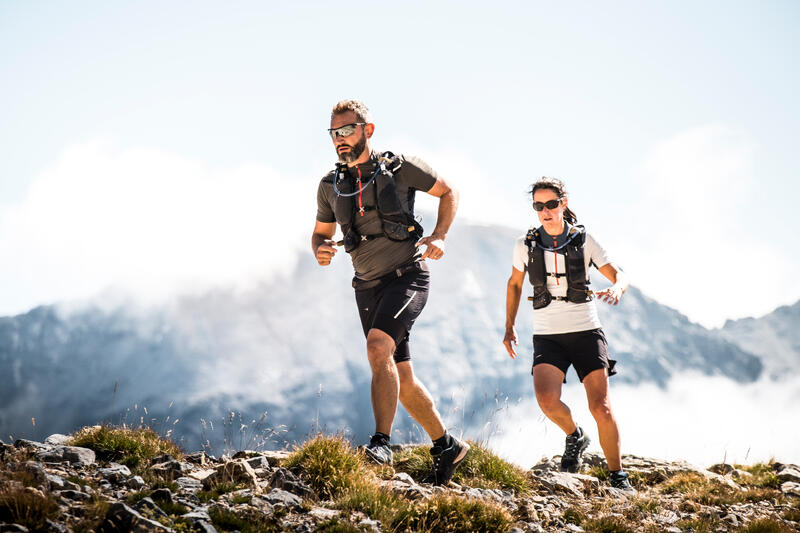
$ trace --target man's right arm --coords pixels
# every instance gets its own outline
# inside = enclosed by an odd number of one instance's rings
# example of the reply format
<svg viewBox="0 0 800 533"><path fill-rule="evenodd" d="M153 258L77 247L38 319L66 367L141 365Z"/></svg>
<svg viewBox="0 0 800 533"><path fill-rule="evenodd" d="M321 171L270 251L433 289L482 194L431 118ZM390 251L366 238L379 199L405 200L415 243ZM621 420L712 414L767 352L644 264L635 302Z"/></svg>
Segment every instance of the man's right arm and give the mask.
<svg viewBox="0 0 800 533"><path fill-rule="evenodd" d="M333 257L336 253L335 243L332 239L336 231L337 225L334 221L331 223L316 221L311 241L312 251L319 264L323 266L329 265Z"/></svg>

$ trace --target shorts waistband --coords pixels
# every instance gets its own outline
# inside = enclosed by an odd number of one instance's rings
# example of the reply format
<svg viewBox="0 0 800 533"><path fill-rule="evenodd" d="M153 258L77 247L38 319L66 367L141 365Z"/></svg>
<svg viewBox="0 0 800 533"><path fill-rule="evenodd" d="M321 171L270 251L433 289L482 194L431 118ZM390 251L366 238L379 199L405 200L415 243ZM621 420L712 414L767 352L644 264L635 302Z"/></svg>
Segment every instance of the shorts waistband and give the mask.
<svg viewBox="0 0 800 533"><path fill-rule="evenodd" d="M400 277L411 272L429 271L427 265L424 261L417 260L401 266L389 273L373 280L362 280L356 277L353 278L352 283L352 287L357 290L364 290L376 287L383 283Z"/></svg>

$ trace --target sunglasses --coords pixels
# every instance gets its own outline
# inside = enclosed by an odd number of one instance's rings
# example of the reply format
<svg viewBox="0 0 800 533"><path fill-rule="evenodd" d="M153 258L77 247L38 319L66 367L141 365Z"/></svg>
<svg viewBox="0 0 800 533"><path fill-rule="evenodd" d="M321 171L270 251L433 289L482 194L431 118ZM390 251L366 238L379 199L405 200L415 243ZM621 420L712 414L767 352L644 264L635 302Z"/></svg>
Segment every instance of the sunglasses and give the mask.
<svg viewBox="0 0 800 533"><path fill-rule="evenodd" d="M538 212L546 208L550 210L556 209L561 203L562 199L555 199L545 202L533 202L533 209Z"/></svg>
<svg viewBox="0 0 800 533"><path fill-rule="evenodd" d="M356 126L362 126L368 123L358 122L356 123L348 124L335 129L331 128L327 129L331 137L331 138L335 140L337 136L344 137L350 136L355 132Z"/></svg>

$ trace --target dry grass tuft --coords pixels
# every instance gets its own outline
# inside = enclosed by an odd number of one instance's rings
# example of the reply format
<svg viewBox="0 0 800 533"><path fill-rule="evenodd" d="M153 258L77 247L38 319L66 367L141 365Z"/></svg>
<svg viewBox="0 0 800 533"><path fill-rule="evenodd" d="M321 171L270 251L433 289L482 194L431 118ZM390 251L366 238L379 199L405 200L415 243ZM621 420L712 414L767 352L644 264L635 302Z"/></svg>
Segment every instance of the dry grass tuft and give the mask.
<svg viewBox="0 0 800 533"><path fill-rule="evenodd" d="M101 461L112 461L120 463L135 469L148 463L153 458L167 453L178 459L182 458L183 454L180 448L170 440L162 437L150 428L143 427L137 428L116 427L104 425L80 429L71 440L70 445L84 447L94 450Z"/></svg>

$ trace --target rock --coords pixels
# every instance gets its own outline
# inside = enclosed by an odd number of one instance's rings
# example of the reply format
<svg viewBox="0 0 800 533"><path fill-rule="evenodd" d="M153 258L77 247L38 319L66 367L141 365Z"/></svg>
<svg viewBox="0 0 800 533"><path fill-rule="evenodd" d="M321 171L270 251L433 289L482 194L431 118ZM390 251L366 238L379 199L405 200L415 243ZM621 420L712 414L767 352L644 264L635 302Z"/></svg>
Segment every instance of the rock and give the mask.
<svg viewBox="0 0 800 533"><path fill-rule="evenodd" d="M266 458L268 462L271 467L277 467L289 456L289 452L285 451L267 451L259 453Z"/></svg>
<svg viewBox="0 0 800 533"><path fill-rule="evenodd" d="M53 474L46 474L48 483L51 490L61 490L67 488L65 484L65 480L60 476Z"/></svg>
<svg viewBox="0 0 800 533"><path fill-rule="evenodd" d="M800 472L797 468L793 468L790 466L786 466L780 470L777 474L779 481L784 482L791 482L800 483Z"/></svg>
<svg viewBox="0 0 800 533"><path fill-rule="evenodd" d="M788 481L783 483L782 483L780 488L783 493L788 495L800 497L800 483Z"/></svg>
<svg viewBox="0 0 800 533"><path fill-rule="evenodd" d="M88 501L91 497L90 495L84 492L73 490L63 490L58 494L64 498L75 501Z"/></svg>
<svg viewBox="0 0 800 533"><path fill-rule="evenodd" d="M0 524L0 533L28 533L29 529L19 524Z"/></svg>
<svg viewBox="0 0 800 533"><path fill-rule="evenodd" d="M171 491L167 488L161 488L152 492L150 496L154 501L159 502L164 502L173 503L173 495Z"/></svg>
<svg viewBox="0 0 800 533"><path fill-rule="evenodd" d="M188 473L188 477L192 478L201 482L208 477L216 473L216 469L206 469L204 470L198 470Z"/></svg>
<svg viewBox="0 0 800 533"><path fill-rule="evenodd" d="M165 518L169 518L167 514L159 507L151 497L147 497L138 501L134 506L135 509L144 516L154 519Z"/></svg>
<svg viewBox="0 0 800 533"><path fill-rule="evenodd" d="M270 467L269 463L265 457L261 455L258 456L246 459L247 463L254 469L262 468L269 471Z"/></svg>
<svg viewBox="0 0 800 533"><path fill-rule="evenodd" d="M680 528L673 526L671 526L663 530L667 533L682 533L682 531Z"/></svg>
<svg viewBox="0 0 800 533"><path fill-rule="evenodd" d="M104 478L113 483L118 483L126 479L131 476L131 472L127 466L115 463L111 463L109 467L98 469L97 473Z"/></svg>
<svg viewBox="0 0 800 533"><path fill-rule="evenodd" d="M321 521L329 520L337 517L341 515L341 511L337 510L314 506L308 514L312 517L317 519Z"/></svg>
<svg viewBox="0 0 800 533"><path fill-rule="evenodd" d="M52 434L45 439L45 444L54 445L52 446L66 445L71 441L71 437L66 435L60 434Z"/></svg>
<svg viewBox="0 0 800 533"><path fill-rule="evenodd" d="M210 522L212 521L207 511L203 509L198 509L191 512L183 514L181 517L190 521L194 522L199 521L203 521Z"/></svg>
<svg viewBox="0 0 800 533"><path fill-rule="evenodd" d="M152 465L173 461L175 461L175 459L172 455L168 454L162 454L151 459L150 461L150 465Z"/></svg>
<svg viewBox="0 0 800 533"><path fill-rule="evenodd" d="M216 529L212 524L206 521L200 520L193 523L193 531L201 533L219 533Z"/></svg>
<svg viewBox="0 0 800 533"><path fill-rule="evenodd" d="M359 529L374 533L381 533L381 525L379 521L367 518L365 518L358 523Z"/></svg>
<svg viewBox="0 0 800 533"><path fill-rule="evenodd" d="M303 497L312 497L314 493L313 489L290 471L279 466L275 471L271 477L269 483L269 488L277 488L286 490Z"/></svg>
<svg viewBox="0 0 800 533"><path fill-rule="evenodd" d="M258 480L252 467L244 459L240 459L228 462L216 468L215 473L202 480L203 487L208 490L212 489L219 484L228 483L243 484L257 492L261 490L258 484Z"/></svg>
<svg viewBox="0 0 800 533"><path fill-rule="evenodd" d="M57 523L49 519L45 519L46 524L49 529L49 533L72 533L66 526Z"/></svg>
<svg viewBox="0 0 800 533"><path fill-rule="evenodd" d="M204 466L208 463L206 454L203 450L198 452L195 452L184 456L185 460L190 463L200 466Z"/></svg>
<svg viewBox="0 0 800 533"><path fill-rule="evenodd" d="M274 488L267 494L260 497L272 505L283 505L288 508L292 509L296 509L300 507L302 502L301 498L296 495L281 489Z"/></svg>
<svg viewBox="0 0 800 533"><path fill-rule="evenodd" d="M395 473L392 479L398 481L413 485L414 484L416 484L412 477L408 474L404 472L397 472L399 473Z"/></svg>
<svg viewBox="0 0 800 533"><path fill-rule="evenodd" d="M45 462L56 463L66 462L87 465L95 464L96 458L95 453L92 449L70 446L58 446L40 450L37 454L37 458Z"/></svg>
<svg viewBox="0 0 800 533"><path fill-rule="evenodd" d="M722 475L728 475L732 473L735 469L733 466L726 463L718 463L708 468L708 470L717 474Z"/></svg>
<svg viewBox="0 0 800 533"><path fill-rule="evenodd" d="M582 499L584 498L584 491L591 488L595 490L599 488L599 481L596 477L580 474L575 474L564 472L556 472L550 471L543 474L536 478L536 480L550 490L559 490L573 495Z"/></svg>
<svg viewBox="0 0 800 533"><path fill-rule="evenodd" d="M185 492L194 493L202 489L202 483L195 479L188 477L179 477L175 481L179 487L180 491Z"/></svg>
<svg viewBox="0 0 800 533"><path fill-rule="evenodd" d="M118 502L111 505L106 516L99 529L99 533L116 533L122 531L149 532L170 532L171 530L165 526L153 520L148 519L144 517L135 510L121 502Z"/></svg>
<svg viewBox="0 0 800 533"><path fill-rule="evenodd" d="M142 489L146 484L142 477L137 475L130 478L125 482L126 486L132 489L137 490Z"/></svg>
<svg viewBox="0 0 800 533"><path fill-rule="evenodd" d="M572 532L579 533L583 533L585 530L581 527L575 524L569 523L565 526L565 530Z"/></svg>
<svg viewBox="0 0 800 533"><path fill-rule="evenodd" d="M153 463L150 468L151 473L159 479L166 481L172 481L184 475L184 473L188 472L179 461L172 459L170 455L165 455L158 458L170 458L161 462Z"/></svg>
<svg viewBox="0 0 800 533"><path fill-rule="evenodd" d="M14 448L25 448L37 450L46 450L52 448L51 446L39 442L26 439L17 439L14 443Z"/></svg>
<svg viewBox="0 0 800 533"><path fill-rule="evenodd" d="M15 463L8 465L8 470L22 474L29 478L31 482L38 486L43 486L47 487L49 485L48 476L41 463L33 461L27 461L24 463Z"/></svg>

